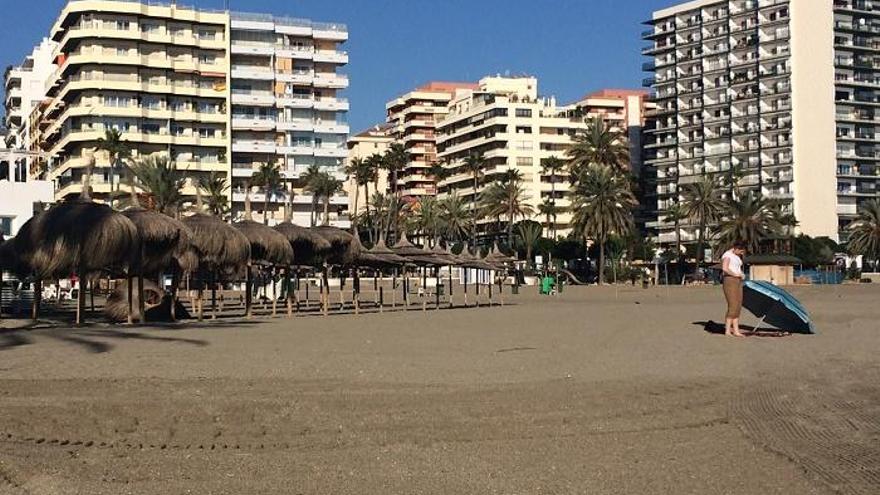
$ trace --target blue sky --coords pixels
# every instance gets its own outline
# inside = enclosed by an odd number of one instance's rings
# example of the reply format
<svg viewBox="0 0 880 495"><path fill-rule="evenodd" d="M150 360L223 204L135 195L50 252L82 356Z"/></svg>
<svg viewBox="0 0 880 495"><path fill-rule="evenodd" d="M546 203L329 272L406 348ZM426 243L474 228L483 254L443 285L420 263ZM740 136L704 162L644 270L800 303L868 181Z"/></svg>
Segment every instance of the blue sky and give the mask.
<svg viewBox="0 0 880 495"><path fill-rule="evenodd" d="M384 103L392 97L428 80L475 80L486 74L529 74L538 77L541 94L558 96L561 101L573 100L590 91L606 87L639 87L644 76L640 68L645 59L640 56L642 22L656 9L679 3L675 0L229 0L233 10L273 13L349 24L350 38L346 48L352 61L346 69L352 79L348 94L352 107L349 119L354 132L384 119ZM33 44L46 34L66 0L0 0L0 65L17 64ZM180 4L193 4L207 8L223 8L223 0L180 0Z"/></svg>

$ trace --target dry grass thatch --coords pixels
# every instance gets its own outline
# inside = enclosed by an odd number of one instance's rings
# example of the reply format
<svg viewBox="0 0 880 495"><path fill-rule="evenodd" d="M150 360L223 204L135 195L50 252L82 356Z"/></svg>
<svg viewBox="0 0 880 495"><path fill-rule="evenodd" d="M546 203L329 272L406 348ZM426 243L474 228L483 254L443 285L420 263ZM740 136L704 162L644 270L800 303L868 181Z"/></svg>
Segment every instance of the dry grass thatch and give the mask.
<svg viewBox="0 0 880 495"><path fill-rule="evenodd" d="M359 255L363 249L359 239L356 239L351 233L339 228L327 226L322 226L311 229L327 241L330 245L330 249L318 253L327 263L335 265L350 265L356 263Z"/></svg>
<svg viewBox="0 0 880 495"><path fill-rule="evenodd" d="M293 249L294 257L296 264L303 266L314 266L320 264L320 255L330 250L331 246L330 242L316 232L311 229L299 226L289 222L284 222L274 227L274 229L283 235L290 244Z"/></svg>
<svg viewBox="0 0 880 495"><path fill-rule="evenodd" d="M208 270L217 270L225 272L234 272L249 261L251 244L246 236L237 229L213 216L200 213L183 219L182 223L188 227L192 233L190 243L192 253L186 253L177 258L179 262L191 259L193 254L199 259L199 267Z"/></svg>
<svg viewBox="0 0 880 495"><path fill-rule="evenodd" d="M400 266L409 263L408 259L397 254L388 248L384 240L380 240L372 249L360 252L358 263L371 266Z"/></svg>
<svg viewBox="0 0 880 495"><path fill-rule="evenodd" d="M516 261L515 259L501 252L497 244L494 244L492 249L483 260L485 262L491 265L498 267L503 267L508 264L512 263Z"/></svg>
<svg viewBox="0 0 880 495"><path fill-rule="evenodd" d="M142 264L144 273L154 273L167 269L174 262L175 258L183 255L189 249L191 232L189 228L181 222L158 212L137 208L130 208L121 213L134 223L143 244L143 257Z"/></svg>
<svg viewBox="0 0 880 495"><path fill-rule="evenodd" d="M396 254L407 258L415 264L420 265L431 265L440 266L448 264L436 257L429 251L416 246L408 240L405 234L401 237L401 239L390 249Z"/></svg>
<svg viewBox="0 0 880 495"><path fill-rule="evenodd" d="M23 226L15 240L14 247L20 263L29 267L36 276L43 279L64 278L74 273L87 276L106 270L127 270L136 259L136 253L139 242L137 228L128 218L114 211L107 205L81 200L74 200L57 204L45 212L38 214Z"/></svg>
<svg viewBox="0 0 880 495"><path fill-rule="evenodd" d="M260 261L275 265L288 266L293 263L294 253L291 244L283 234L261 223L249 220L232 224L235 228L242 232L249 241L251 249L251 260Z"/></svg>

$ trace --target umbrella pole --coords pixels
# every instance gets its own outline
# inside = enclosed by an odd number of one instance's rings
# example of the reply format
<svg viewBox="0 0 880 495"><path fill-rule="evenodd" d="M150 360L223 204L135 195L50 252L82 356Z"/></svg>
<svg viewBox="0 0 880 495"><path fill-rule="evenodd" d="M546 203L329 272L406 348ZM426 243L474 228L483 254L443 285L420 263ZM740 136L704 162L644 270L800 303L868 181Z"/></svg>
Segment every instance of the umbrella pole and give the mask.
<svg viewBox="0 0 880 495"><path fill-rule="evenodd" d="M177 322L176 314L177 292L177 287L179 283L179 274L177 269L175 268L172 273L170 300L170 318L172 322Z"/></svg>
<svg viewBox="0 0 880 495"><path fill-rule="evenodd" d="M129 268L127 279L127 296L128 310L127 325L133 325L133 310L134 312L133 303L133 278L131 275L131 271Z"/></svg>
<svg viewBox="0 0 880 495"><path fill-rule="evenodd" d="M439 310L440 302L440 293L439 289L440 285L440 267L436 267L435 270L435 309Z"/></svg>
<svg viewBox="0 0 880 495"><path fill-rule="evenodd" d="M449 286L448 290L449 306L450 308L454 308L453 293L453 281L452 274L453 266L449 266L448 269L449 270L448 277Z"/></svg>
<svg viewBox="0 0 880 495"><path fill-rule="evenodd" d="M488 289L488 304L491 308L492 305L493 291L494 280L493 279L493 271L490 270L486 272L488 277L487 285Z"/></svg>
<svg viewBox="0 0 880 495"><path fill-rule="evenodd" d="M323 269L323 315L326 317L329 313L329 269L326 264Z"/></svg>
<svg viewBox="0 0 880 495"><path fill-rule="evenodd" d="M211 276L211 301L212 319L217 319L217 282L216 271L212 271Z"/></svg>
<svg viewBox="0 0 880 495"><path fill-rule="evenodd" d="M305 285L305 304L306 310L310 310L310 300L309 289L310 283L308 278Z"/></svg>
<svg viewBox="0 0 880 495"><path fill-rule="evenodd" d="M423 312L426 312L427 296L428 298L427 287L427 265L422 268L422 297L421 295L422 302L422 306Z"/></svg>
<svg viewBox="0 0 880 495"><path fill-rule="evenodd" d="M287 314L288 318L292 318L293 314L293 288L291 284L291 280L290 273L291 268L289 266L285 268L284 272L286 288L286 296Z"/></svg>
<svg viewBox="0 0 880 495"><path fill-rule="evenodd" d="M340 270L339 278L340 280L339 291L340 307L340 311L344 311L345 309L344 293L345 285L344 271Z"/></svg>
<svg viewBox="0 0 880 495"><path fill-rule="evenodd" d="M464 267L463 270L463 281L464 307L468 307L468 268Z"/></svg>
<svg viewBox="0 0 880 495"><path fill-rule="evenodd" d="M82 275L83 270L81 268L78 275L79 281L79 290L77 296L77 301L76 324L78 326L83 324L83 314L85 307L85 286L86 282Z"/></svg>
<svg viewBox="0 0 880 495"><path fill-rule="evenodd" d="M142 270L138 278L138 314L139 322L142 324L146 322L145 315L145 304L144 283L144 279ZM94 287L92 286L91 292L93 293Z"/></svg>
<svg viewBox="0 0 880 495"><path fill-rule="evenodd" d="M41 299L42 293L42 280L38 278L34 282L34 295L32 303L32 312L31 319L35 322L37 321L38 317ZM0 291L2 291L2 287L0 287Z"/></svg>
<svg viewBox="0 0 880 495"><path fill-rule="evenodd" d="M480 302L479 298L480 294L480 284L481 286L480 277L482 270L475 270L475 301L476 307L480 307Z"/></svg>
<svg viewBox="0 0 880 495"><path fill-rule="evenodd" d="M404 270L403 290L404 306L404 310L408 312L410 303L409 298L409 278L408 273Z"/></svg>
<svg viewBox="0 0 880 495"><path fill-rule="evenodd" d="M245 314L246 318L252 318L252 296L251 291L252 277L251 264L249 261L246 268L245 298Z"/></svg>
<svg viewBox="0 0 880 495"><path fill-rule="evenodd" d="M355 314L359 316L359 297L360 285L359 272L357 267L354 268L353 283L353 299Z"/></svg>
<svg viewBox="0 0 880 495"><path fill-rule="evenodd" d="M197 289L196 300L198 316L198 321L202 322L204 317L203 310L203 303L202 305L203 297L203 277L201 272L200 274L198 287Z"/></svg>
<svg viewBox="0 0 880 495"><path fill-rule="evenodd" d="M93 317L95 312L94 293L94 284L93 282L89 282L88 287L89 287L90 307L90 313Z"/></svg>
<svg viewBox="0 0 880 495"><path fill-rule="evenodd" d="M392 296L392 309L396 309L396 299L397 279L397 275L399 269L395 268L392 273L392 286L391 290Z"/></svg>
<svg viewBox="0 0 880 495"><path fill-rule="evenodd" d="M275 278L276 272L276 267L272 266L272 275L271 279L272 287L272 315L273 317L277 316L277 287Z"/></svg>
<svg viewBox="0 0 880 495"><path fill-rule="evenodd" d="M378 301L379 296L378 279L378 270L374 269L373 273L374 277L373 276L374 294L374 301L378 306L379 304L379 299Z"/></svg>

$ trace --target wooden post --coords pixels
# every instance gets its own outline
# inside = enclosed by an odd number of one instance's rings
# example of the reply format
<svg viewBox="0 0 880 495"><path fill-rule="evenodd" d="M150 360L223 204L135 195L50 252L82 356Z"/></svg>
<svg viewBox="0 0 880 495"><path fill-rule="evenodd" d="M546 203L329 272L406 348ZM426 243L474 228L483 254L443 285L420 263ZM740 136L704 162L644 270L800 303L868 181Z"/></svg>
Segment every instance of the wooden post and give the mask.
<svg viewBox="0 0 880 495"><path fill-rule="evenodd" d="M138 277L138 321L142 324L146 322L145 315L145 304L144 283L144 279L142 270ZM94 288L92 288L93 293Z"/></svg>
<svg viewBox="0 0 880 495"><path fill-rule="evenodd" d="M360 282L359 271L357 265L354 269L353 278L353 300L355 315L359 315L359 304Z"/></svg>
<svg viewBox="0 0 880 495"><path fill-rule="evenodd" d="M288 318L293 318L293 289L290 274L291 267L287 266L284 270L286 293L286 298L287 314Z"/></svg>
<svg viewBox="0 0 880 495"><path fill-rule="evenodd" d="M453 292L453 282L452 271L453 267L451 264L448 268L449 272L448 281L449 282L448 293L449 307L454 309Z"/></svg>
<svg viewBox="0 0 880 495"><path fill-rule="evenodd" d="M272 295L272 315L274 318L277 314L277 287L275 279L276 271L276 267L273 266L271 270Z"/></svg>
<svg viewBox="0 0 880 495"><path fill-rule="evenodd" d="M492 307L493 290L494 280L492 280L492 276L493 272L494 271L490 270L486 272L489 279L487 284L488 290L488 306Z"/></svg>
<svg viewBox="0 0 880 495"><path fill-rule="evenodd" d="M177 292L177 287L179 283L179 273L176 267L172 273L172 280L170 298L170 318L172 322L177 322L176 314Z"/></svg>
<svg viewBox="0 0 880 495"><path fill-rule="evenodd" d="M211 272L211 313L212 311L211 319L213 320L217 319L217 284L216 282L217 278L216 274L216 270Z"/></svg>
<svg viewBox="0 0 880 495"><path fill-rule="evenodd" d="M396 300L397 280L397 273L398 269L396 267L393 271L392 278L392 309L396 309Z"/></svg>
<svg viewBox="0 0 880 495"><path fill-rule="evenodd" d="M85 288L86 282L82 274L83 270L81 268L78 274L79 288L77 296L77 300L76 323L78 326L83 324L83 315L85 308Z"/></svg>
<svg viewBox="0 0 880 495"><path fill-rule="evenodd" d="M127 280L127 294L128 312L128 316L127 321L128 325L133 325L134 315L133 317L134 309L134 303L133 288L134 280L129 269Z"/></svg>
<svg viewBox="0 0 880 495"><path fill-rule="evenodd" d="M440 267L435 267L435 309L439 310L440 304L440 296L439 292L440 282Z"/></svg>
<svg viewBox="0 0 880 495"><path fill-rule="evenodd" d="M251 292L252 278L252 269L250 261L249 261L246 268L245 300L245 314L246 318L252 318L252 296Z"/></svg>
<svg viewBox="0 0 880 495"><path fill-rule="evenodd" d="M465 267L463 273L463 285L464 303L464 307L468 307L468 268Z"/></svg>
<svg viewBox="0 0 880 495"><path fill-rule="evenodd" d="M42 294L42 280L38 278L34 281L34 297L32 303L32 313L31 318L35 323L38 319L40 306ZM2 291L2 287L0 287L0 291Z"/></svg>
<svg viewBox="0 0 880 495"><path fill-rule="evenodd" d="M323 281L323 315L326 317L329 313L329 268L325 263L323 270L323 275L322 279Z"/></svg>

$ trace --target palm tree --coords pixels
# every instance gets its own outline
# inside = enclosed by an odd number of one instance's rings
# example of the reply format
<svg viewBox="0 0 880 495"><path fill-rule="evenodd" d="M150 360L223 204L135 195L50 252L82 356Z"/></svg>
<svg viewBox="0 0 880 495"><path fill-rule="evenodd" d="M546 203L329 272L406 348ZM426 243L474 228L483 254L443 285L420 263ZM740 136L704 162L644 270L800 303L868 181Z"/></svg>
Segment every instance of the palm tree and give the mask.
<svg viewBox="0 0 880 495"><path fill-rule="evenodd" d="M388 171L389 183L392 196L399 199L398 180L398 174L405 169L409 161L409 155L402 143L393 143L386 151L382 163L384 169ZM399 217L396 215L390 219L389 225L396 233L398 229L398 225Z"/></svg>
<svg viewBox="0 0 880 495"><path fill-rule="evenodd" d="M252 177L252 184L263 189L264 196L263 223L268 226L268 211L270 199L277 193L283 192L283 177L277 164L269 163L262 163Z"/></svg>
<svg viewBox="0 0 880 495"><path fill-rule="evenodd" d="M438 161L431 164L428 171L428 175L431 176L434 183L435 193L439 190L439 183L448 178L452 175L452 170L443 162Z"/></svg>
<svg viewBox="0 0 880 495"><path fill-rule="evenodd" d="M121 139L121 132L115 128L105 130L105 135L97 140L97 150L102 150L108 153L110 164L110 196L109 203L112 208L113 194L114 173L116 169L121 169L120 165L123 160L131 159L131 148ZM134 176L130 173L130 180L134 182ZM136 194L132 186L132 195ZM137 200L133 196L133 202Z"/></svg>
<svg viewBox="0 0 880 495"><path fill-rule="evenodd" d="M577 133L574 137L572 146L568 149L567 154L570 159L571 179L575 180L579 177L582 170L592 164L599 164L607 166L619 172L625 172L629 170L630 159L626 136L622 133L609 127L603 119L597 117L586 120L587 125L586 129Z"/></svg>
<svg viewBox="0 0 880 495"><path fill-rule="evenodd" d="M857 219L850 224L848 228L850 232L849 242L848 246L851 253L864 256L875 260L880 259L880 201L876 200L869 200L860 209Z"/></svg>
<svg viewBox="0 0 880 495"><path fill-rule="evenodd" d="M227 192L228 187L226 178L212 173L210 177L200 177L198 184L199 188L204 190L207 194L207 201L208 209L211 214L222 218L227 214L229 210Z"/></svg>
<svg viewBox="0 0 880 495"><path fill-rule="evenodd" d="M327 172L322 172L316 189L315 194L321 197L323 201L323 212L324 216L322 225L329 225L329 210L331 198L337 193L342 190L342 182L338 180Z"/></svg>
<svg viewBox="0 0 880 495"><path fill-rule="evenodd" d="M444 234L456 242L459 242L467 235L470 215L469 215L467 206L460 196L453 192L440 201L439 210L440 221Z"/></svg>
<svg viewBox="0 0 880 495"><path fill-rule="evenodd" d="M709 224L718 221L724 208L724 203L722 199L718 183L708 176L704 176L701 180L695 183L685 185L682 189L683 205L685 214L688 219L697 223L699 230L697 252L697 271L704 259L704 248L706 233Z"/></svg>
<svg viewBox="0 0 880 495"><path fill-rule="evenodd" d="M370 165L367 160L360 158L353 158L345 168L345 172L350 180L354 182L354 200L352 216L352 233L358 232L358 211L360 185L366 187L372 179L370 173Z"/></svg>
<svg viewBox="0 0 880 495"><path fill-rule="evenodd" d="M633 228L633 210L638 204L628 180L613 169L603 165L591 164L582 169L570 192L573 230L585 240L594 239L599 245L600 252L599 267L599 284L604 283L605 248L609 237L613 234L621 236L627 235Z"/></svg>
<svg viewBox="0 0 880 495"><path fill-rule="evenodd" d="M149 198L152 208L159 212L173 217L177 216L184 199L181 191L185 183L185 178L176 168L173 161L166 157L151 155L136 161L131 168L132 173Z"/></svg>
<svg viewBox="0 0 880 495"><path fill-rule="evenodd" d="M722 219L715 230L720 246L728 246L738 239L745 242L751 251L756 252L762 242L782 233L782 226L778 221L775 213L776 205L775 201L759 195L749 193L738 199L731 199L724 202L724 214Z"/></svg>
<svg viewBox="0 0 880 495"><path fill-rule="evenodd" d="M524 218L534 213L534 208L526 202L530 199L526 194L522 173L516 169L509 169L502 174L500 181L504 195L504 205L505 209L504 213L507 219L507 239L509 244L512 244L513 236L513 226L517 218Z"/></svg>
<svg viewBox="0 0 880 495"><path fill-rule="evenodd" d="M441 211L439 202L433 197L427 196L419 199L417 214L415 221L416 227L421 231L425 239L424 245L428 245L428 241L432 240L436 241L440 234L441 228Z"/></svg>
<svg viewBox="0 0 880 495"><path fill-rule="evenodd" d="M552 228L552 235L554 239L556 236L555 217L556 195L556 183L558 173L564 170L566 166L566 162L556 156L552 156L542 161L541 165L542 169L542 174L550 176L551 182L551 199L550 197L554 212L552 216L554 220Z"/></svg>
<svg viewBox="0 0 880 495"><path fill-rule="evenodd" d="M681 203L677 202L669 207L665 215L664 221L673 223L676 237L676 259L679 259L681 255L681 231L680 227L682 221L688 218L684 207Z"/></svg>
<svg viewBox="0 0 880 495"><path fill-rule="evenodd" d="M486 161L482 154L470 154L464 161L464 168L471 174L473 182L473 196L471 204L471 246L476 247L477 225L477 206L480 201L479 187Z"/></svg>
<svg viewBox="0 0 880 495"><path fill-rule="evenodd" d="M315 227L317 220L317 215L319 196L317 190L321 188L322 175L323 173L317 164L311 164L302 175L300 179L304 185L304 189L312 194L310 222L310 226Z"/></svg>
<svg viewBox="0 0 880 495"><path fill-rule="evenodd" d="M552 231L555 238L555 225L557 213L557 209L555 202L552 198L545 198L543 202L538 207L538 213L543 216L544 216L547 229Z"/></svg>
<svg viewBox="0 0 880 495"><path fill-rule="evenodd" d="M520 222L517 226L517 232L520 239L526 252L526 260L529 267L533 267L533 259L532 255L535 246L542 235L542 228L539 222L529 220Z"/></svg>

